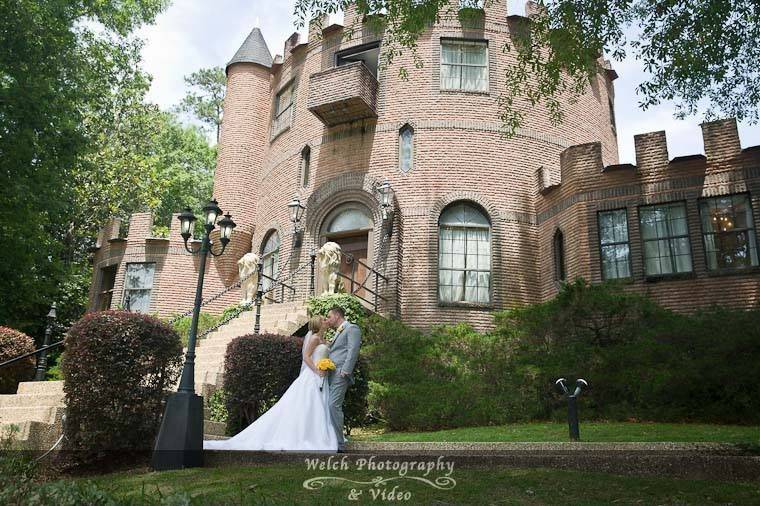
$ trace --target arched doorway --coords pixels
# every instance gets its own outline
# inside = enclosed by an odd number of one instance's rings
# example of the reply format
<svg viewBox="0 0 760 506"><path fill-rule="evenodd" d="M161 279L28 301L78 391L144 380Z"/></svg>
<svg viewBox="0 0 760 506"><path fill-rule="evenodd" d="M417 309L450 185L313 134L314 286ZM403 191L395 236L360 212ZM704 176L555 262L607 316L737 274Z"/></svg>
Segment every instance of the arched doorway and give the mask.
<svg viewBox="0 0 760 506"><path fill-rule="evenodd" d="M320 244L330 241L339 244L343 252L350 254L357 262L342 261L340 269L347 292L353 292L350 279L355 281L354 289L367 278L368 272L366 265L371 266L373 261L372 251L374 223L370 211L363 205L356 202L341 205L328 214L322 225L320 232ZM365 290L359 290L355 293L360 296L366 296Z"/></svg>

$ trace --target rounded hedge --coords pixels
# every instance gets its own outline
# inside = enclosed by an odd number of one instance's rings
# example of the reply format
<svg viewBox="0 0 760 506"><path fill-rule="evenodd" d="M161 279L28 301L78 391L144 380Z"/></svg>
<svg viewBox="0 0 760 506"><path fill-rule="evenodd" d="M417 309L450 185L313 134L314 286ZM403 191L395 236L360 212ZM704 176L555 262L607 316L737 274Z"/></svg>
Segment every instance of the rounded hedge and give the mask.
<svg viewBox="0 0 760 506"><path fill-rule="evenodd" d="M23 381L27 381L33 378L35 370L36 360L33 355L27 358L0 369L0 394L15 394L19 383ZM11 328L0 326L0 363L35 350L34 340L26 334Z"/></svg>
<svg viewBox="0 0 760 506"><path fill-rule="evenodd" d="M301 354L303 338L270 334L247 335L236 338L228 345L225 358L224 389L228 414L227 423L227 434L232 435L236 434L249 425L279 400L299 374L302 359ZM354 372L355 384L348 389L344 406L346 431L362 422L366 419L368 386L365 364L360 357Z"/></svg>
<svg viewBox="0 0 760 506"><path fill-rule="evenodd" d="M116 456L123 458L150 451L159 428L163 400L177 382L182 360L182 347L179 335L171 326L154 317L131 312L112 310L88 314L72 326L65 337L66 353L66 365L64 372L67 418L65 426L67 448L77 463L92 464L106 457Z"/></svg>

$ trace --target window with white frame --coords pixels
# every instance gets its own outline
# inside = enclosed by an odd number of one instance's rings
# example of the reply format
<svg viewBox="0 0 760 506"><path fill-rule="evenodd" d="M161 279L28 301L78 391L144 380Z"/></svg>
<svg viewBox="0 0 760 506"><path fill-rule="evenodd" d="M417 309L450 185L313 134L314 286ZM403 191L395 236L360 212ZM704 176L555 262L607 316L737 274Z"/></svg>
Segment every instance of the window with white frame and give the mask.
<svg viewBox="0 0 760 506"><path fill-rule="evenodd" d="M598 217L602 271L603 280L626 278L631 277L630 256L630 250L626 209L599 212Z"/></svg>
<svg viewBox="0 0 760 506"><path fill-rule="evenodd" d="M699 205L707 266L709 270L726 269L739 269L758 265L758 257L754 225L749 197L746 193L701 199Z"/></svg>
<svg viewBox="0 0 760 506"><path fill-rule="evenodd" d="M640 227L644 249L645 275L650 276L656 276L692 272L692 260L686 213L686 203L677 203L652 205L639 208Z"/></svg>
<svg viewBox="0 0 760 506"><path fill-rule="evenodd" d="M275 105L274 116L272 126L272 137L276 136L291 125L292 117L294 108L295 90L295 81L292 81L281 89L275 98Z"/></svg>
<svg viewBox="0 0 760 506"><path fill-rule="evenodd" d="M458 202L448 207L441 215L439 221L439 301L447 303L467 302L486 304L490 302L491 275L490 222L486 215L473 205L463 202Z"/></svg>
<svg viewBox="0 0 760 506"><path fill-rule="evenodd" d="M128 310L143 313L149 312L154 277L155 263L128 263L126 269L124 288L124 292L123 307Z"/></svg>
<svg viewBox="0 0 760 506"><path fill-rule="evenodd" d="M414 149L414 130L409 124L405 124L399 131L399 162L400 170L405 173L410 171L413 167Z"/></svg>
<svg viewBox="0 0 760 506"><path fill-rule="evenodd" d="M445 90L455 90L473 92L487 92L489 84L488 75L488 50L487 43L483 41L452 39L441 39L441 58L440 89Z"/></svg>

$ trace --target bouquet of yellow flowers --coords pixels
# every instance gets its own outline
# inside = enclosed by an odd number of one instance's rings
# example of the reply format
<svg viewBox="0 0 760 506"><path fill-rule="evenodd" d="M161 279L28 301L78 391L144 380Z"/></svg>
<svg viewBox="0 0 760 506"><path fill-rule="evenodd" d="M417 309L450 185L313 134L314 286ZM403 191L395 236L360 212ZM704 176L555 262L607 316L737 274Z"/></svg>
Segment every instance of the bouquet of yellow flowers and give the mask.
<svg viewBox="0 0 760 506"><path fill-rule="evenodd" d="M318 370L323 371L331 371L336 369L336 365L331 359L327 358L323 358L317 362L316 366ZM320 387L320 391L322 392L325 378L323 375L322 380Z"/></svg>

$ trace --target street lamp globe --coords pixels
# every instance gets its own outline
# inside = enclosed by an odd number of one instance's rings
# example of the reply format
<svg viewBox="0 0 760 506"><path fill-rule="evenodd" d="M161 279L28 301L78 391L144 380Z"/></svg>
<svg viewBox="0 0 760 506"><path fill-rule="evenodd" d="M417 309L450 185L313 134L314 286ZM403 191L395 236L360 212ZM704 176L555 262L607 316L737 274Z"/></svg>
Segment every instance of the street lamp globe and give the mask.
<svg viewBox="0 0 760 506"><path fill-rule="evenodd" d="M223 246L227 245L231 239L232 233L236 225L228 212L219 222L220 230L220 239Z"/></svg>
<svg viewBox="0 0 760 506"><path fill-rule="evenodd" d="M205 225L213 228L215 226L217 218L222 214L222 210L220 209L216 200L212 198L207 205L203 209L204 214L205 218Z"/></svg>
<svg viewBox="0 0 760 506"><path fill-rule="evenodd" d="M188 207L177 217L180 221L181 225L181 235L186 243L193 234L194 226L196 218L191 209Z"/></svg>

